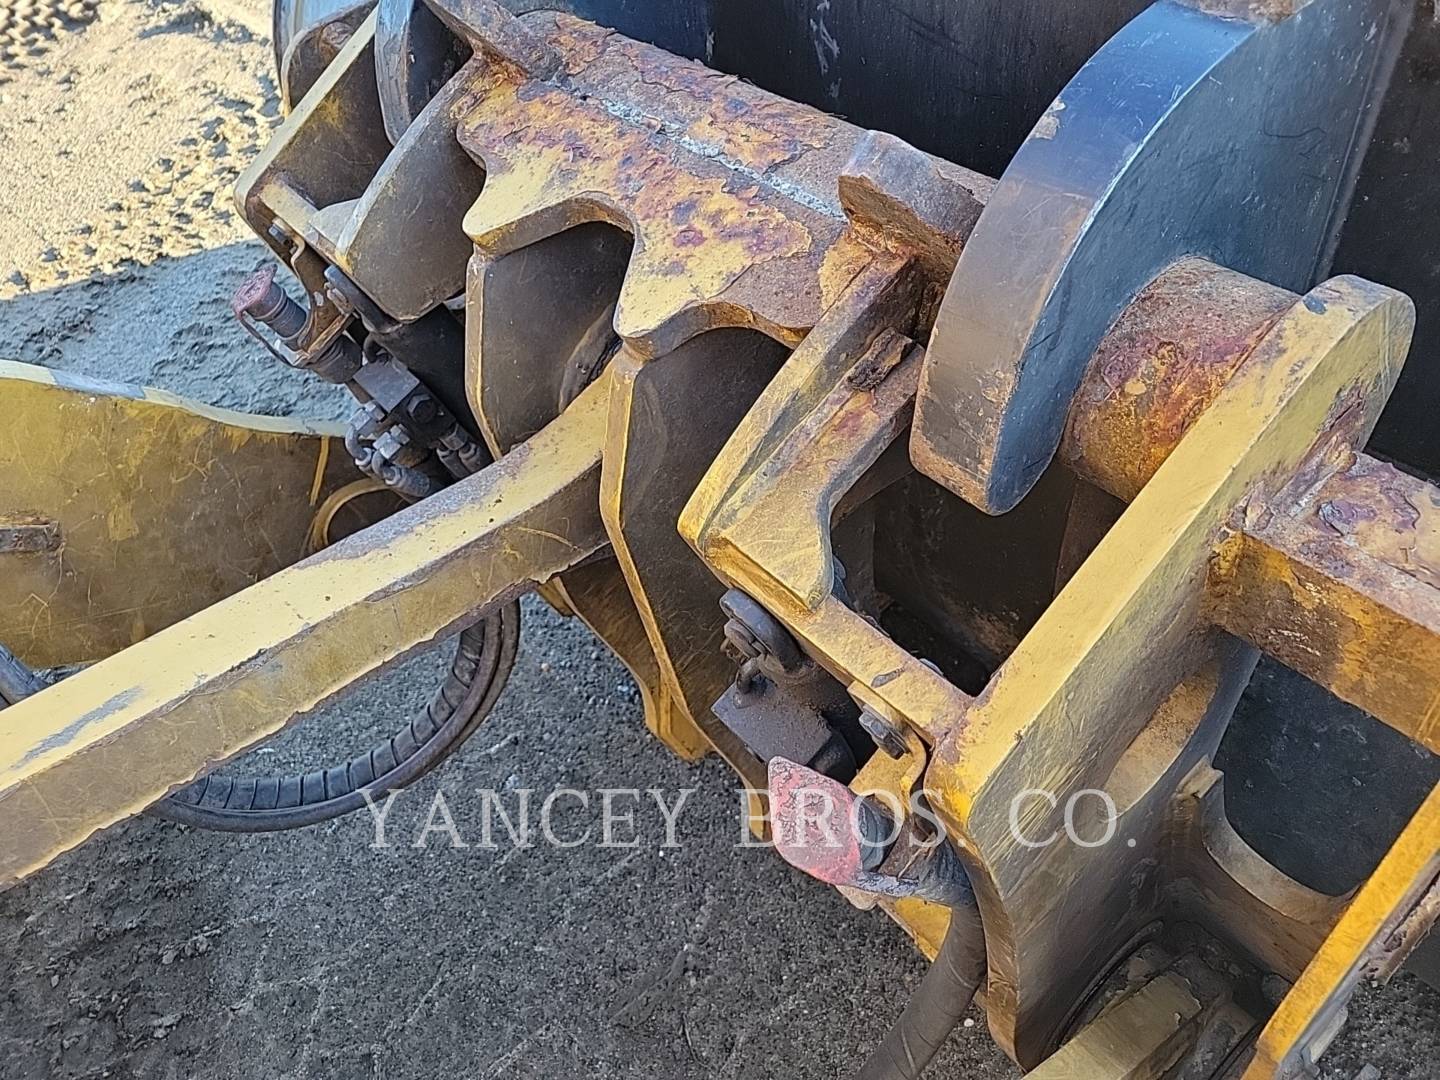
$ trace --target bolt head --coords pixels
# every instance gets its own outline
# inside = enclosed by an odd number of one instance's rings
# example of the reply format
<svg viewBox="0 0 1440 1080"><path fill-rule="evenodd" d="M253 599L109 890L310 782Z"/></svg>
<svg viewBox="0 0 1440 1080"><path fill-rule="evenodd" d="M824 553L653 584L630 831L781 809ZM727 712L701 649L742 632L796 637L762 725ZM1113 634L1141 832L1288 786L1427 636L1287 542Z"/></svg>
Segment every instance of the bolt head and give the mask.
<svg viewBox="0 0 1440 1080"><path fill-rule="evenodd" d="M908 746L904 736L898 728L887 719L866 705L862 710L859 720L862 727L880 749L892 758L898 759L907 752Z"/></svg>
<svg viewBox="0 0 1440 1080"><path fill-rule="evenodd" d="M407 410L412 419L421 424L427 424L433 421L439 413L436 401L432 398L423 395L415 397L408 405Z"/></svg>

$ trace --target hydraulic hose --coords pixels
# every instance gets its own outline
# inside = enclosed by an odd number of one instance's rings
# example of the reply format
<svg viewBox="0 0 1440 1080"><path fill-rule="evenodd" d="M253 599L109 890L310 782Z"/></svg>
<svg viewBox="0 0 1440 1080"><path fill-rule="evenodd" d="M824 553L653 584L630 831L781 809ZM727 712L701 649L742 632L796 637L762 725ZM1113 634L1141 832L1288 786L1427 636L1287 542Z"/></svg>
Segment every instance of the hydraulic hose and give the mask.
<svg viewBox="0 0 1440 1080"><path fill-rule="evenodd" d="M0 645L0 708L17 703L22 699L40 691L47 685L44 679L35 673L2 645Z"/></svg>
<svg viewBox="0 0 1440 1080"><path fill-rule="evenodd" d="M856 1080L918 1080L967 1010L986 975L986 951L978 907L971 891L967 902L952 907L949 928L935 960L894 1026L889 1030L859 1072Z"/></svg>

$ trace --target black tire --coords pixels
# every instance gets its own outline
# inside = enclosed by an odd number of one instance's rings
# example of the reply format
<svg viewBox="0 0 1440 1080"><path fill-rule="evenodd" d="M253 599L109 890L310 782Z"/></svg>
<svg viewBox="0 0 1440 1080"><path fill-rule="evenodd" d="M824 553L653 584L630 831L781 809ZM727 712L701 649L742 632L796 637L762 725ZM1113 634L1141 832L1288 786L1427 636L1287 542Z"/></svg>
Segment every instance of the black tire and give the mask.
<svg viewBox="0 0 1440 1080"><path fill-rule="evenodd" d="M277 72L282 71L284 55L291 42L308 28L328 19L355 5L358 0L272 0L272 44Z"/></svg>
<svg viewBox="0 0 1440 1080"><path fill-rule="evenodd" d="M205 829L235 832L285 831L329 820L357 809L419 779L460 747L482 723L507 683L519 644L520 610L513 602L461 632L450 673L431 701L400 732L346 763L285 777L237 778L214 772L162 800L148 811L154 816Z"/></svg>

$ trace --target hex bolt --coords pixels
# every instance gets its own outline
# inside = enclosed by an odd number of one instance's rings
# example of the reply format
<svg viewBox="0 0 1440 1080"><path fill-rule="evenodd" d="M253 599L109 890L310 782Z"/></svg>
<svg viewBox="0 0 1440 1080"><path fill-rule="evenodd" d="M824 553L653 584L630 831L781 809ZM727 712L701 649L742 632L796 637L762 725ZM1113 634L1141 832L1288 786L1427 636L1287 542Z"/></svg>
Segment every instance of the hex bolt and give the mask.
<svg viewBox="0 0 1440 1080"><path fill-rule="evenodd" d="M896 725L868 705L863 705L858 722L880 749L892 758L898 759L908 751L908 745L903 733Z"/></svg>
<svg viewBox="0 0 1440 1080"><path fill-rule="evenodd" d="M411 443L409 432L398 426L386 429L379 437L374 440L373 446L375 451L382 460L389 462L397 461L401 454Z"/></svg>
<svg viewBox="0 0 1440 1080"><path fill-rule="evenodd" d="M407 411L412 419L418 423L423 425L432 423L437 417L439 413L438 403L432 398L424 394L419 394L412 398L407 407Z"/></svg>

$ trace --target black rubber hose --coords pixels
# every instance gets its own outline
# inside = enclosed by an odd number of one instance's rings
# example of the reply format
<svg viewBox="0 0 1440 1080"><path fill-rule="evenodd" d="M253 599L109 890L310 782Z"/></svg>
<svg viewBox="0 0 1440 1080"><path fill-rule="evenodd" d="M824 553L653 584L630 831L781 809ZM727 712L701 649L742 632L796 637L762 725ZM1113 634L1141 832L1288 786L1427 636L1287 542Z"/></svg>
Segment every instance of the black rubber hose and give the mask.
<svg viewBox="0 0 1440 1080"><path fill-rule="evenodd" d="M949 928L936 958L905 1009L860 1070L856 1080L918 1080L969 1007L986 974L986 951L978 908L971 893L970 902L952 907Z"/></svg>
<svg viewBox="0 0 1440 1080"><path fill-rule="evenodd" d="M387 793L413 783L456 750L481 724L506 684L517 650L520 621L519 604L509 604L461 632L449 675L431 701L398 733L344 764L285 777L236 778L213 772L153 805L149 813L162 818L212 830L236 832L280 831L310 825L343 815L384 797Z"/></svg>

